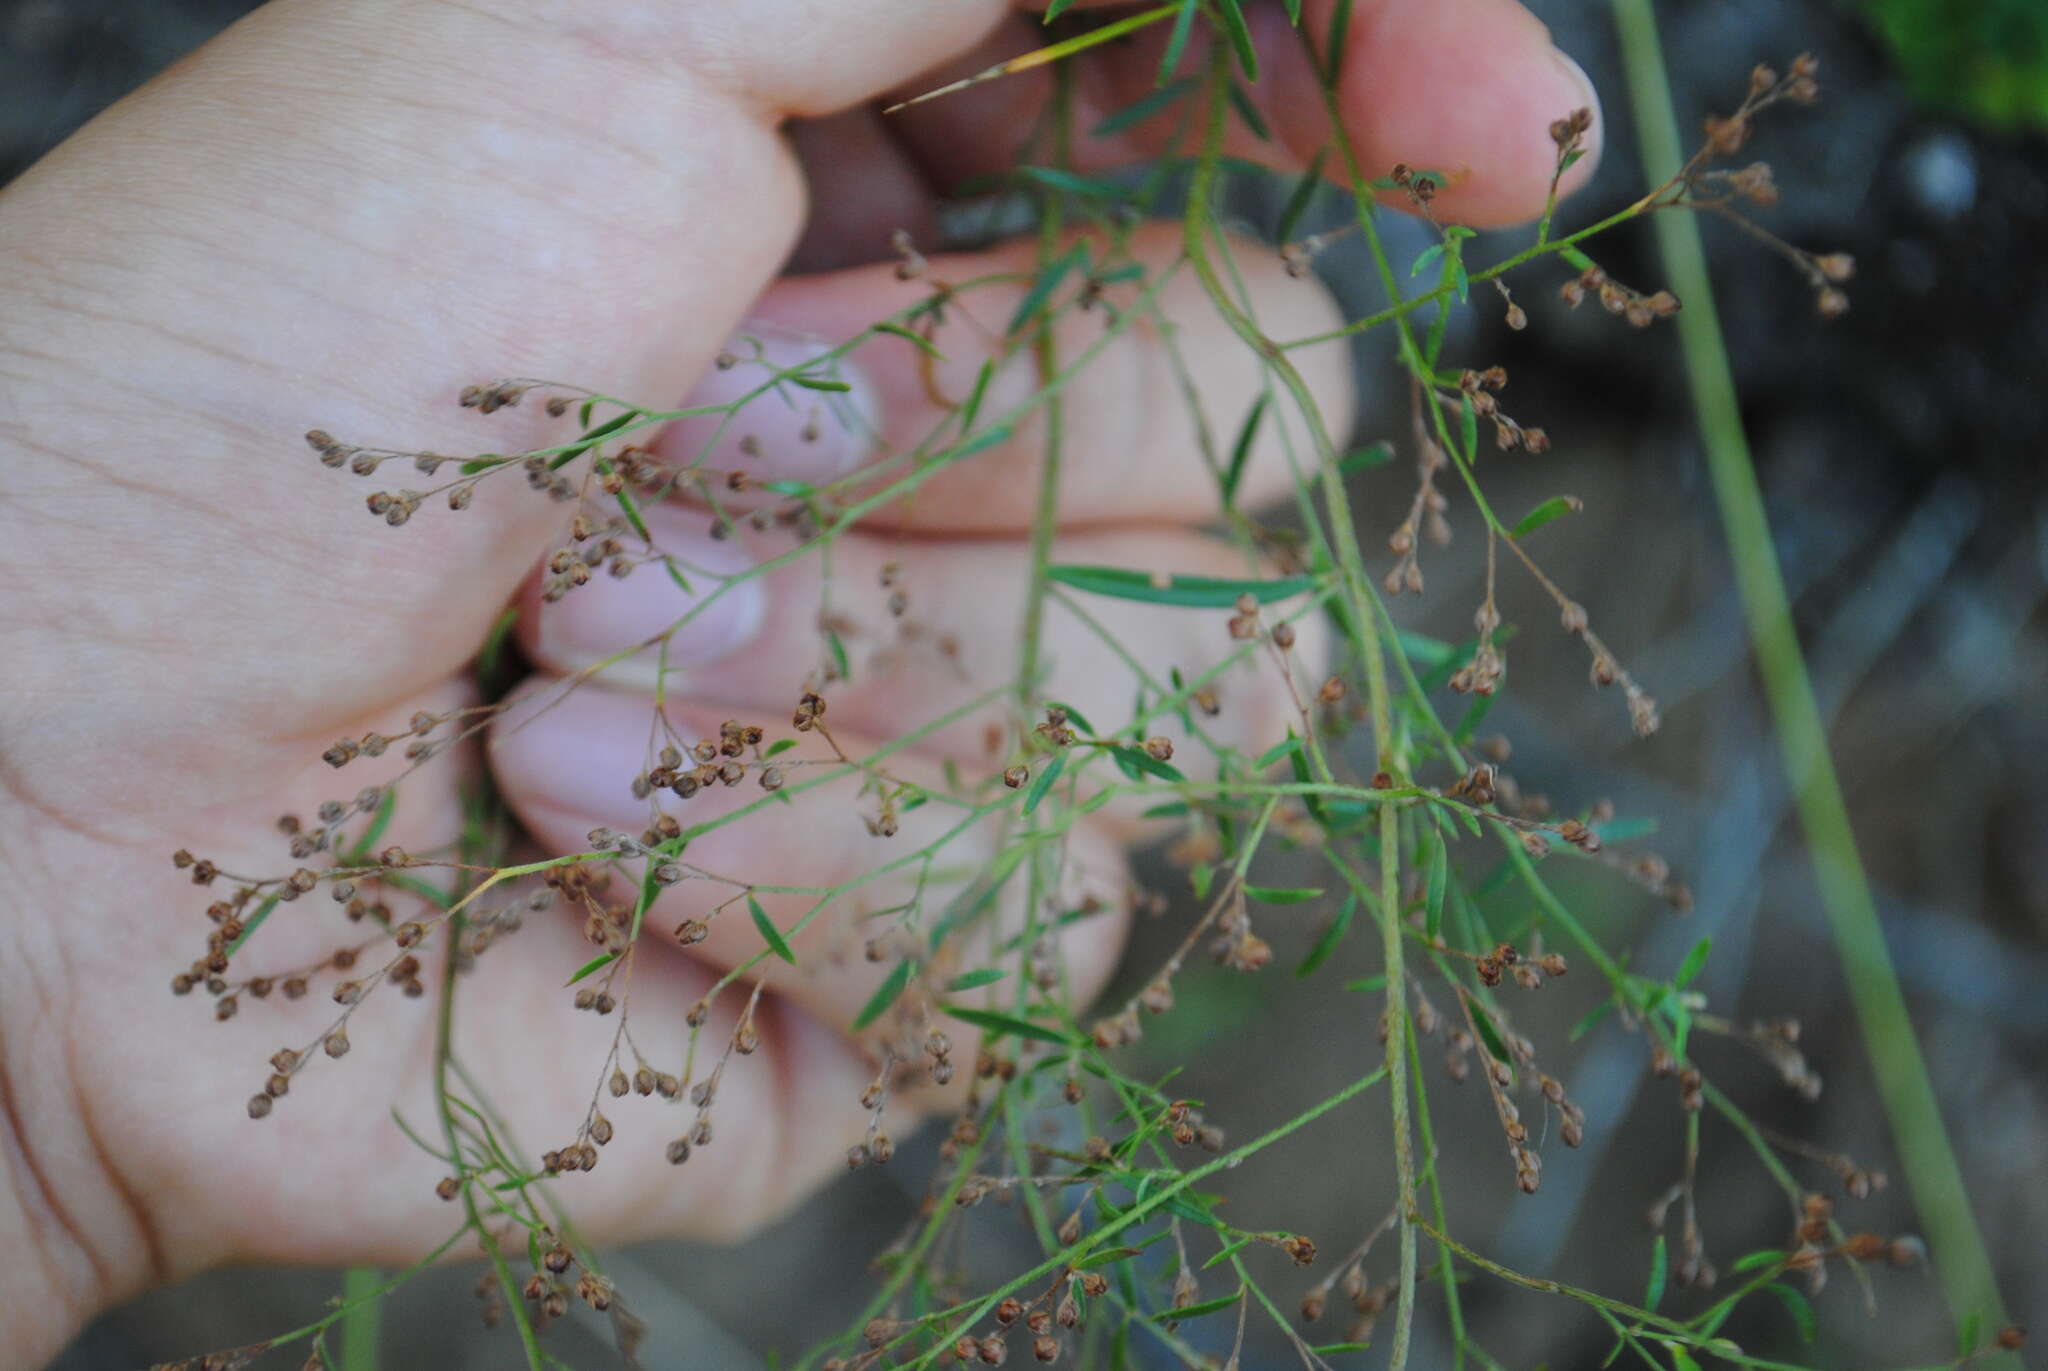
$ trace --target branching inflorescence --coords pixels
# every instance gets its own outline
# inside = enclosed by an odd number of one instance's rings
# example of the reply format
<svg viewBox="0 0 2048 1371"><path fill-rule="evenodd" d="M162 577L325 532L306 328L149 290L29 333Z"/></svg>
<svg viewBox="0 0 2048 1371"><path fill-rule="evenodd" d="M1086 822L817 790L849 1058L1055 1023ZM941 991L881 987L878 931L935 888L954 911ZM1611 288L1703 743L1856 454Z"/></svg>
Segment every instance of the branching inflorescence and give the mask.
<svg viewBox="0 0 2048 1371"><path fill-rule="evenodd" d="M1467 261L1473 231L1437 217L1438 176L1402 165L1370 176L1335 126L1312 172L1341 167L1356 209L1345 225L1294 235L1315 184L1293 197L1278 251L1295 275L1338 238L1364 238L1391 299L1339 333L1392 328L1408 378L1415 492L1371 571L1343 500L1351 464L1286 360L1313 339L1268 339L1238 302L1210 200L1225 171L1218 132L1239 97L1226 41L1196 77L1164 72L1157 107L1186 102L1174 164L1195 171L1180 258L1149 269L1128 251L1132 220L1159 207L1160 179L1127 185L1067 170L1049 122L1014 182L1053 223L1026 305L991 346L963 321L992 281L945 281L906 233L891 246L919 302L791 367L739 344L717 363L755 381L729 404L666 412L558 382L509 377L466 386L459 403L483 416L537 405L565 434L548 447L460 456L365 447L316 429L305 437L320 463L379 483L364 505L390 527L474 517L478 490L506 483L563 506L566 537L543 561L541 599L566 600L597 577L665 576L697 589L691 610L615 659L552 682L334 741L326 762L379 777L277 827L290 864L253 876L181 851L176 861L212 896L203 952L171 979L225 1021L272 999L330 998L327 1027L272 1054L246 1106L256 1120L287 1109L309 1066L344 1057L373 1000L439 995L436 1079L440 1200L461 1203L468 1234L494 1261L479 1291L487 1324L510 1314L536 1367L539 1330L578 1303L620 1321L630 1316L551 1195L628 1129L661 1129L674 1165L713 1145L720 1086L762 1049L761 1003L834 929L857 928L840 950L885 970L852 1028L872 1061L850 1168L892 1161L891 1102L940 1091L952 1116L916 1222L880 1254L881 1288L853 1330L803 1363L843 1371L1031 1360L1114 1367L1142 1339L1191 1366L1240 1365L1248 1329L1264 1322L1305 1367L1346 1365L1392 1316L1391 1364L1400 1371L1419 1302L1442 1305L1458 1364L1497 1365L1468 1333L1459 1307L1461 1270L1582 1301L1630 1353L1655 1366L1748 1360L1719 1330L1740 1299L1797 1275L1814 1294L1831 1268L1913 1260L1911 1239L1843 1231L1832 1198L1794 1178L1817 1167L1851 1200L1882 1186L1882 1174L1753 1124L1695 1056L1704 1035L1744 1044L1803 1095L1819 1090L1790 1019L1738 1026L1690 990L1707 945L1666 977L1627 969L1543 881L1537 858L1614 870L1682 915L1692 898L1655 853L1621 851L1611 808L1560 816L1512 775L1507 741L1443 719L1439 689L1484 701L1505 686L1507 628L1495 584L1501 549L1535 581L1588 654L1593 684L1620 687L1635 734L1657 730L1657 705L1525 544L1578 501L1559 496L1514 525L1497 518L1479 481L1486 434L1497 462L1570 441L1513 417L1502 367L1447 361L1445 320L1484 282L1515 329L1542 329L1505 277L1563 269L1562 304L1591 301L1638 329L1680 310L1676 296L1621 284L1585 253L1596 233L1645 214L1690 210L1732 220L1795 263L1826 316L1841 313L1850 260L1787 246L1745 216L1778 196L1767 165L1722 169L1769 108L1817 98L1815 61L1757 69L1735 114L1708 121L1700 151L1667 183L1598 225L1553 237L1556 191L1531 244L1484 268ZM410 852L384 836L416 775L549 708L631 653L658 652L707 605L768 570L830 556L846 532L1038 418L1057 443L1057 397L1095 353L1057 357L1047 343L1054 318L1095 310L1105 341L1141 324L1171 335L1161 288L1189 270L1240 335L1264 389L1230 459L1212 454L1218 513L1251 559L1277 558L1284 573L1225 580L1051 562L1050 504L1041 508L1033 593L1093 625L1089 605L1120 598L1214 621L1207 671L1128 660L1129 717L1095 720L1044 694L1030 667L879 748L843 747L830 721L833 691L865 670L859 622L820 602L816 667L788 687L789 714L692 730L656 694L639 769L615 778L645 824L592 830L582 851L529 856L489 789L474 789L460 839ZM1643 1037L1645 1071L1672 1080L1688 1134L1678 1180L1655 1203L1651 1289L1640 1306L1508 1270L1447 1232L1435 1138L1451 1128L1496 1129L1510 1167L1460 1183L1537 1192L1545 1138L1573 1147L1599 1127L1543 1063L1565 1049L1517 1030L1515 1005L1568 973L1565 946L1606 984L1600 1015ZM1131 1073L1130 1047L1212 975L1279 976L1262 925L1286 905L1320 906L1326 930L1298 972L1314 974L1363 917L1382 931L1385 970L1350 989L1384 997L1377 1024L1344 1049L1350 1083L1299 1116L1261 1131ZM458 987L492 973L483 956L530 921L567 914L589 944L553 1007L610 1021L609 1047L589 1065L590 1103L540 1152L522 1152L451 1045ZM886 338L923 348L993 346L978 382L927 435L834 482L772 481L655 453L648 440L681 417L741 436L757 403L799 406L807 428L861 422L840 404L839 363ZM1399 1188L1368 1233L1310 1235L1245 1226L1197 1184L1376 1089L1389 1091ZM1195 901L1172 951L1124 1002L1092 1012L1068 996L1056 930L1121 908L1176 909L1160 893L1076 880L1065 850L1077 822L1113 802L1177 829L1169 850ZM1702 1113L1712 1110L1750 1147L1787 1208L1785 1247L1728 1261L1738 1287L1686 1319L1657 1312L1667 1284L1717 1286L1694 1196ZM873 844L872 869L830 887L792 887L772 871L723 871L693 855L694 840L736 824L776 826L826 786L855 799L804 821L858 824ZM1486 583L1471 642L1434 642L1396 631L1380 596L1423 592L1422 544L1447 542L1464 501L1486 537ZM636 965L735 931L753 943L677 1021L634 1010ZM754 572L717 572L663 549L644 512L671 499L701 510L714 537L774 529L793 547ZM1242 454L1261 421L1283 427L1297 468L1301 530L1270 528L1234 498ZM1251 671L1292 702L1292 727L1249 750L1218 741L1219 683ZM950 663L958 645L917 625L914 544L880 573L889 621L867 637ZM973 1224L1024 1222L1043 1260L990 1281L950 1255ZM904 748L970 718L985 724L983 766L949 766L942 785L903 769ZM1436 240L1407 274L1435 284L1405 295L1376 226L1385 199L1434 225ZM261 961L272 920L314 921L299 904L339 915L328 952L282 966ZM1215 0L1081 29L1054 54L1069 62L1138 24L1190 15L1228 27L1238 0ZM1304 850L1330 874L1321 888L1261 885L1261 859L1281 848ZM1529 917L1516 924L1465 871L1492 841ZM1041 384L1004 410L984 400L989 375L1007 357L1036 355ZM1483 1106L1432 1099L1422 1067L1427 1045L1453 1086L1478 1074ZM1299 625L1321 616L1338 630L1337 666L1300 660ZM1591 114L1559 111L1556 177L1584 155ZM905 901L876 909L863 889L878 872L910 873ZM1275 1296L1264 1249L1316 1270ZM1335 1303L1347 1313L1340 1339L1311 1343ZM1000 895L1028 891L1020 920L993 919ZM1302 38L1325 74L1336 32ZM231 1358L323 1333L337 1315ZM968 835L990 832L994 855L960 859ZM1436 1286L1423 1291L1417 1236L1431 1244ZM905 831L920 808L946 821ZM1667 1265L1665 1222L1682 1215Z"/></svg>

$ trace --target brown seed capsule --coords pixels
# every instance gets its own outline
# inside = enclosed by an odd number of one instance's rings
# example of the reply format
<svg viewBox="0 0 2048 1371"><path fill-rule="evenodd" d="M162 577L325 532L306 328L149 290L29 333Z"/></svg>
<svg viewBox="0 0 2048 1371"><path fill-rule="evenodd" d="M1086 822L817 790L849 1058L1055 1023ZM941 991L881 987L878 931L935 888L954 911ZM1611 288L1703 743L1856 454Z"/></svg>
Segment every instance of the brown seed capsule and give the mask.
<svg viewBox="0 0 2048 1371"><path fill-rule="evenodd" d="M1045 1363L1051 1363L1057 1360L1060 1346L1058 1340L1049 1334L1036 1337L1033 1343L1033 1354L1036 1360Z"/></svg>
<svg viewBox="0 0 2048 1371"><path fill-rule="evenodd" d="M1165 762L1170 760L1174 754L1173 742L1162 736L1156 736L1145 739L1144 750L1154 761Z"/></svg>
<svg viewBox="0 0 2048 1371"><path fill-rule="evenodd" d="M461 1182L457 1176L447 1176L438 1181L436 1187L436 1194L442 1201L451 1201L455 1199L460 1191Z"/></svg>
<svg viewBox="0 0 2048 1371"><path fill-rule="evenodd" d="M1028 781L1030 774L1029 769L1022 765L1014 765L1004 770L1002 779L1007 788L1016 789L1020 788Z"/></svg>

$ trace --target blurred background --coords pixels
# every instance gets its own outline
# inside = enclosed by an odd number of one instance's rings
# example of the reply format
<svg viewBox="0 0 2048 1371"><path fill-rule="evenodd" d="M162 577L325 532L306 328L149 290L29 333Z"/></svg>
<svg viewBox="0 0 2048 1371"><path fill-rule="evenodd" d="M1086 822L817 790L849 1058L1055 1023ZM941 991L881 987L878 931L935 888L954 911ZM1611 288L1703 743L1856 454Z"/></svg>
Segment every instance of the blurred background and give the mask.
<svg viewBox="0 0 2048 1371"><path fill-rule="evenodd" d="M1658 5L1683 127L1738 102L1750 66L1810 50L1822 60L1822 106L1768 115L1750 153L1773 164L1785 201L1760 218L1795 244L1857 257L1850 313L1824 322L1791 267L1720 223L1703 225L1748 427L1821 706L1890 944L2011 1314L2048 1323L2048 1072L2048 784L2048 498L2040 410L2048 388L2048 5L2039 0L1673 0ZM1552 434L1550 454L1495 462L1482 475L1505 512L1571 492L1586 510L1542 534L1545 563L1663 705L1664 732L1633 742L1616 699L1587 689L1580 649L1547 629L1553 612L1524 579L1506 575L1505 614L1526 624L1510 690L1488 722L1514 741L1513 774L1569 811L1603 798L1657 826L1647 841L1696 892L1688 918L1617 879L1563 879L1574 905L1643 970L1665 975L1704 934L1716 947L1699 987L1730 1018L1797 1016L1826 1090L1809 1104L1733 1044L1700 1046L1708 1071L1770 1127L1894 1174L1890 1190L1843 1211L1846 1225L1890 1234L1915 1228L1774 753L1693 424L1674 331L1633 332L1594 308L1565 312L1541 268L1518 283L1533 326L1511 336L1490 307L1459 326L1446 355L1509 368L1511 412ZM1607 1028L1565 1049L1567 1030L1601 994L1588 975L1518 1005L1521 1024L1591 1120L1583 1149L1547 1148L1542 1192L1516 1196L1482 1090L1431 1079L1452 1228L1508 1265L1635 1298L1651 1242L1641 1212L1681 1173L1683 1125L1671 1084L1649 1078L1641 1038ZM650 1328L648 1366L751 1370L844 1325L869 1292L864 1261L907 1223L935 1153L924 1136L893 1165L847 1177L774 1231L733 1250L664 1243L627 1251L612 1268ZM1310 983L1288 974L1319 931L1306 914L1295 929L1271 927L1277 966L1260 977L1184 976L1181 1008L1150 1031L1137 1070L1188 1061L1183 1089L1242 1137L1296 1111L1356 1072L1315 1045L1370 1029L1371 1003L1338 988L1377 963L1356 938ZM91 115L252 7L246 0L0 0L0 182L12 177ZM157 1293L107 1315L55 1364L64 1371L133 1366L242 1342L302 1321L340 1286L335 1272L240 1270ZM1394 1179L1361 1106L1248 1162L1228 1184L1237 1221L1311 1233L1328 1253L1344 1251L1382 1217ZM1782 1309L1756 1307L1726 1328L1751 1354L1839 1367L1924 1365L1954 1355L1937 1287L1925 1269L1875 1272L1876 1313L1844 1279L1818 1298L1819 1342L1807 1347ZM1599 0L1531 0L1607 96L1608 150L1595 185L1563 217L1581 223L1631 202L1643 188L1608 7ZM1465 1292L1475 1336L1508 1366L1593 1366L1607 1351L1602 1326L1574 1305L1478 1283ZM504 1366L511 1344L466 1317L474 1271L451 1268L386 1306L387 1366ZM1704 1128L1700 1199L1716 1262L1784 1241L1784 1206L1737 1138L1711 1118ZM1478 599L1484 547L1453 504L1461 539L1427 557L1430 594L1396 605L1406 624L1458 640ZM1377 341L1359 352L1370 402L1360 438L1403 436L1406 400ZM1407 455L1361 481L1362 523L1374 558L1411 492ZM1644 291L1663 285L1648 228L1629 227L1598 245L1602 265ZM1356 313L1380 303L1351 244L1318 263ZM1156 966L1185 924L1182 906L1140 929L1130 967ZM553 1350L577 1367L616 1361L600 1334L571 1320ZM983 1224L991 1267L1027 1256L1024 1230L997 1215ZM1447 1364L1435 1317L1423 1317L1414 1365ZM1248 190L1238 208L1248 225L1272 224L1275 196ZM1247 1368L1284 1365L1277 1343L1250 1348ZM1194 1323L1182 1330L1200 1347L1229 1333ZM1396 261L1427 241L1404 226ZM1294 1289L1275 1255L1273 1289Z"/></svg>

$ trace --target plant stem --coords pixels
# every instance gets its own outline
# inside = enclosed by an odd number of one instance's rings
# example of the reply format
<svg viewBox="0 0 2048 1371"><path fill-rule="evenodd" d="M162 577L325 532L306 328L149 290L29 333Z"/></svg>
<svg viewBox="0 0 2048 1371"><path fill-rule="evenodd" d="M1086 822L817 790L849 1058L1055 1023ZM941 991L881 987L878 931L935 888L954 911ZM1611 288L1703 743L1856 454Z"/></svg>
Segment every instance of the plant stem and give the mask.
<svg viewBox="0 0 2048 1371"><path fill-rule="evenodd" d="M380 1288L380 1273L373 1267L350 1267L344 1274L343 1297L348 1307L341 1320L340 1337L340 1358L342 1371L375 1371L379 1364L379 1342L382 1303L372 1297Z"/></svg>
<svg viewBox="0 0 2048 1371"><path fill-rule="evenodd" d="M1655 216L1659 244L1673 288L1686 303L1677 322L1703 446L1786 776L1812 854L1816 884L1855 1007L1871 1066L1951 1313L1958 1320L1979 1312L1991 1327L2003 1326L2006 1315L1886 945L1803 658L1744 430L1696 221L1689 214L1669 213ZM1612 0L1647 177L1658 181L1683 163L1666 69L1651 0ZM2017 1368L2017 1358L2001 1354L1992 1364Z"/></svg>

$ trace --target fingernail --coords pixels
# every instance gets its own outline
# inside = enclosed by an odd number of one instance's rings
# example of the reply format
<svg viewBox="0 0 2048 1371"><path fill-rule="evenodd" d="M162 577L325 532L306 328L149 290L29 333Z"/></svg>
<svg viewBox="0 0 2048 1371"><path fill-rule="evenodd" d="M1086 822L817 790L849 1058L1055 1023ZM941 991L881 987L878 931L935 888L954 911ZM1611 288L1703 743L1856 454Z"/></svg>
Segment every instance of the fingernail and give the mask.
<svg viewBox="0 0 2048 1371"><path fill-rule="evenodd" d="M662 459L678 465L699 465L721 473L739 471L756 480L791 479L823 484L857 467L872 452L880 411L875 387L849 358L818 361L834 344L772 324L744 324L682 408L745 404L731 415L711 414L677 420L666 429L656 446ZM788 380L772 385L778 373L798 368L830 388L810 388Z"/></svg>
<svg viewBox="0 0 2048 1371"><path fill-rule="evenodd" d="M723 658L750 641L760 629L766 612L766 592L759 578L732 579L754 564L746 549L734 540L715 540L709 535L707 514L663 507L646 515L657 549L671 560L643 562L622 579L603 574L541 609L537 634L539 651L557 669L579 670L644 644L651 644L603 670L609 680L652 686L660 672L661 648L649 642L673 628L666 641L669 669L684 670Z"/></svg>
<svg viewBox="0 0 2048 1371"><path fill-rule="evenodd" d="M1561 107L1553 117L1562 117L1580 108L1591 109L1596 116L1589 140L1590 145L1597 147L1600 136L1600 101L1592 80L1576 60L1559 48L1551 48L1552 62L1565 78L1565 84L1561 91Z"/></svg>

